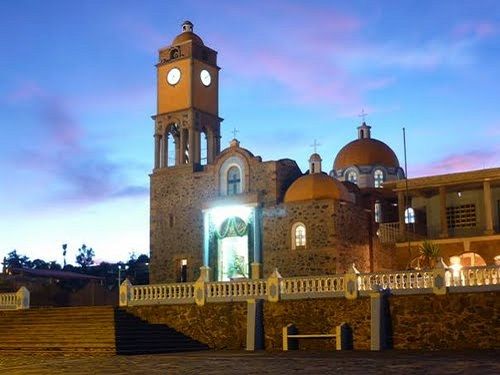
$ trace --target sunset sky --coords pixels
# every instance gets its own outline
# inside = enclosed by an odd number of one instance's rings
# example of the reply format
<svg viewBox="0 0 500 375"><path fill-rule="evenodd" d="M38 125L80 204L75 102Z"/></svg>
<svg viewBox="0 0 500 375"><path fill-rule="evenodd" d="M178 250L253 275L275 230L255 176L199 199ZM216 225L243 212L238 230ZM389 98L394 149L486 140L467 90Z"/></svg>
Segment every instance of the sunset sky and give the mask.
<svg viewBox="0 0 500 375"><path fill-rule="evenodd" d="M153 115L156 109L155 66L158 48L169 45L185 19L191 20L204 43L219 52L220 80L220 114L222 118L222 145L226 148L236 127L241 145L265 159L293 158L305 172L315 138L319 141L324 170L328 172L339 149L356 137L362 108L368 113L367 121L372 127L372 136L391 145L403 165L402 126L407 128L409 177L500 166L500 1L331 1L58 1L0 1L0 171L0 258L13 249L32 258L62 261L61 244L68 243L68 262L74 262L75 252L84 243L95 250L97 260L127 260L130 252L149 253L149 180L153 159Z"/></svg>

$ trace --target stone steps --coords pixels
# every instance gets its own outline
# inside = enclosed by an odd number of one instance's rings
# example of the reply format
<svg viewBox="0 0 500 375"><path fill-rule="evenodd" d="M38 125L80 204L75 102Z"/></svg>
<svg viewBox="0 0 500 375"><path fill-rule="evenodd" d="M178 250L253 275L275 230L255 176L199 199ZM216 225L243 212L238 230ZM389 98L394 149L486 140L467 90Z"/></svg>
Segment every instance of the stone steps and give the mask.
<svg viewBox="0 0 500 375"><path fill-rule="evenodd" d="M167 353L169 352L203 350L208 349L206 345L199 343L167 326L158 324L149 324L127 311L109 306L105 307L97 307L65 308L49 308L0 312L0 355L21 354L54 354L59 353L85 355L142 354Z"/></svg>

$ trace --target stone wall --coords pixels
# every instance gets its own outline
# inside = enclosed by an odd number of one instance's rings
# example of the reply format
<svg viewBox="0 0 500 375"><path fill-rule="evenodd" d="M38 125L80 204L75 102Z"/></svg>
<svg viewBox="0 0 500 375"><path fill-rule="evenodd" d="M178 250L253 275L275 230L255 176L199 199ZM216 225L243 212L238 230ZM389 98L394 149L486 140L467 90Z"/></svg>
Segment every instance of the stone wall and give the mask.
<svg viewBox="0 0 500 375"><path fill-rule="evenodd" d="M246 310L247 312L246 302L240 303L211 303L201 307L194 304L131 307L127 309L128 311L152 324L164 324L198 341L206 344L215 349L224 349L239 350L244 349L246 341Z"/></svg>
<svg viewBox="0 0 500 375"><path fill-rule="evenodd" d="M429 295L391 296L389 302L393 331L393 348L398 349L414 349L437 350L462 349L500 349L500 293L490 292L492 293L464 293L448 294L443 296Z"/></svg>
<svg viewBox="0 0 500 375"><path fill-rule="evenodd" d="M369 234L368 229L369 221L363 209L356 205L350 204L340 204L340 202L329 199L322 200L283 204L263 209L263 266L264 276L269 274L276 268L285 276L322 275L327 274L344 273L353 262L362 271L368 271L369 265ZM306 227L306 248L292 249L292 225L297 222L302 222Z"/></svg>
<svg viewBox="0 0 500 375"><path fill-rule="evenodd" d="M354 349L366 350L370 348L370 298L362 298L354 300L349 300L342 298L332 298L330 299L290 300L277 303L265 302L264 307L264 322L265 344L266 350L282 350L282 328L291 323L297 327L299 334L328 333L335 333L335 327L343 322L348 323L353 330ZM335 341L322 339L299 340L299 349L324 350L335 350Z"/></svg>
<svg viewBox="0 0 500 375"><path fill-rule="evenodd" d="M437 296L432 294L396 296L389 296L390 330L393 348L400 350L451 350L474 349L500 349L500 292L485 292L483 293L460 293ZM299 333L307 334L320 333L333 333L336 326L343 322L347 323L353 330L354 350L370 350L371 313L370 298L361 297L355 300L339 298L280 301L276 303L264 302L263 315L265 350L282 350L282 328L291 323L297 327ZM194 304L133 307L127 310L151 323L158 324L165 324L215 349L241 350L245 348L246 340L246 301L237 303L209 303L201 307ZM334 340L324 340L308 339L300 341L300 348L314 350L335 350Z"/></svg>

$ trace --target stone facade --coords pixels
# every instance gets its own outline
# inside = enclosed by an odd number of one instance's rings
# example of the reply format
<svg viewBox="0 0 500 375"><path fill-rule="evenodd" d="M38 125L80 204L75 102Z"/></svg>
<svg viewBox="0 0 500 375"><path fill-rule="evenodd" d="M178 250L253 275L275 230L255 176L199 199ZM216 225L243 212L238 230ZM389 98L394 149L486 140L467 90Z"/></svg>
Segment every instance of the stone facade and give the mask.
<svg viewBox="0 0 500 375"><path fill-rule="evenodd" d="M496 292L477 292L475 293L455 293L439 296L431 294L390 296L388 302L389 340L395 350L441 350L500 349L500 294ZM354 349L359 350L369 350L371 335L371 315L370 298L362 297L354 300L339 298L311 299L280 301L276 303L265 301L263 308L264 343L266 350L282 350L282 328L292 322L302 334L334 333L336 325L345 322L352 328ZM225 349L240 350L245 348L246 336L247 306L245 302L233 303L209 303L201 307L194 304L188 305L172 305L133 307L127 310L152 324L165 324L215 349ZM300 340L300 349L321 350L335 350L335 344L333 340L316 339Z"/></svg>
<svg viewBox="0 0 500 375"><path fill-rule="evenodd" d="M448 294L443 296L429 295L395 296L390 297L389 304L393 330L393 349L455 350L466 349L500 349L500 293L496 292L490 293L472 293Z"/></svg>
<svg viewBox="0 0 500 375"><path fill-rule="evenodd" d="M270 274L276 266L282 275L291 276L319 275L340 273L345 272L350 264L355 263L362 270L368 271L369 265L369 233L370 219L362 209L354 204L328 199L322 200L282 204L268 208L263 210L264 274ZM307 229L307 242L304 248L292 249L292 225L297 222L304 223Z"/></svg>
<svg viewBox="0 0 500 375"><path fill-rule="evenodd" d="M246 302L241 303L226 303L208 304L201 307L194 304L190 305L173 305L130 307L128 311L152 324L164 324L200 342L207 344L210 348L217 349L222 349L239 350L245 348L246 332Z"/></svg>

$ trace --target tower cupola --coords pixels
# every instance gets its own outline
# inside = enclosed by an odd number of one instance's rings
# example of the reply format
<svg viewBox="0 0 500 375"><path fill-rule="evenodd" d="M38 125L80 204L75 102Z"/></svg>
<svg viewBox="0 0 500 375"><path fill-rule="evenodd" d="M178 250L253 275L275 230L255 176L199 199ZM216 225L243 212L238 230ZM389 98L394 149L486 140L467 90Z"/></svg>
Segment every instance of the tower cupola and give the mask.
<svg viewBox="0 0 500 375"><path fill-rule="evenodd" d="M187 20L183 22L182 27L182 32L193 32L193 24L188 20Z"/></svg>
<svg viewBox="0 0 500 375"><path fill-rule="evenodd" d="M370 139L371 137L371 126L369 126L363 121L362 125L357 128L358 130L358 139Z"/></svg>
<svg viewBox="0 0 500 375"><path fill-rule="evenodd" d="M317 173L321 173L322 171L322 169L321 164L322 160L319 154L315 153L314 153L310 156L309 161L309 173L312 174Z"/></svg>

